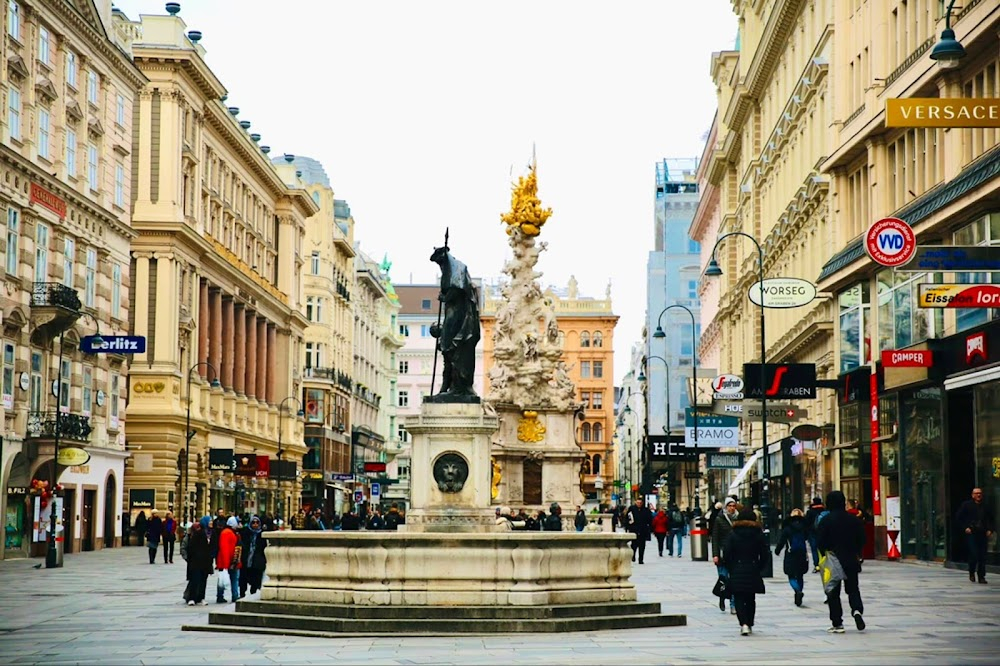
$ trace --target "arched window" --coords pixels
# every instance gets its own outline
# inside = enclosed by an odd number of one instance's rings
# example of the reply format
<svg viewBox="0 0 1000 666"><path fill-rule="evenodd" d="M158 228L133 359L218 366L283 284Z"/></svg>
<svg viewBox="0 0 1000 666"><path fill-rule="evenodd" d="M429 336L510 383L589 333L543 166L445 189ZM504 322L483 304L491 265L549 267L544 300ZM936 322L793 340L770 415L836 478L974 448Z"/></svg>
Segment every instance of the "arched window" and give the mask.
<svg viewBox="0 0 1000 666"><path fill-rule="evenodd" d="M583 442L591 442L591 425L588 423L583 423L581 430L581 438Z"/></svg>
<svg viewBox="0 0 1000 666"><path fill-rule="evenodd" d="M590 347L590 337L588 332L584 331L580 333L580 347L585 348Z"/></svg>
<svg viewBox="0 0 1000 666"><path fill-rule="evenodd" d="M593 347L599 348L603 347L603 337L601 332L595 331L593 334Z"/></svg>
<svg viewBox="0 0 1000 666"><path fill-rule="evenodd" d="M593 442L602 442L603 438L602 425L598 423L593 424L592 432Z"/></svg>
<svg viewBox="0 0 1000 666"><path fill-rule="evenodd" d="M592 470L595 475L601 473L601 467L602 459L600 454L595 454L593 457Z"/></svg>

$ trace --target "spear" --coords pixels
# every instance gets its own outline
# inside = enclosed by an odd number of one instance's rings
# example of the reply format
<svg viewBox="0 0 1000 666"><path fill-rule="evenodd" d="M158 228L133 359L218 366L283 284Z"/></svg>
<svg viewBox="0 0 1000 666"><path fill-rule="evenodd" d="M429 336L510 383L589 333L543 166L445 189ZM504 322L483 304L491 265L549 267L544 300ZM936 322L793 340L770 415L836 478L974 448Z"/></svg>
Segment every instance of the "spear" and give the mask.
<svg viewBox="0 0 1000 666"><path fill-rule="evenodd" d="M436 371L438 359L438 354L441 349L441 326L443 307L443 300L439 300L439 310L437 318L437 328L439 334L435 341L435 350L432 369L432 378L429 396L434 396L434 387L436 379ZM444 248L446 252L449 250L448 242L449 238L449 227L446 228L444 239Z"/></svg>

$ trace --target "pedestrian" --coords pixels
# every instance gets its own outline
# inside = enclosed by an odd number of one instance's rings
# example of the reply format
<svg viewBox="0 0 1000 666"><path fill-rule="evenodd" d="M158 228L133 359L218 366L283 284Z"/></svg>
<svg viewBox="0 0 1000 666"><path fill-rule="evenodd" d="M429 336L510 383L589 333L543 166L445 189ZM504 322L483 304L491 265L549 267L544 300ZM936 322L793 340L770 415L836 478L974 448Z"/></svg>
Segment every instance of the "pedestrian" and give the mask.
<svg viewBox="0 0 1000 666"><path fill-rule="evenodd" d="M398 525L405 524L405 520L399 511L398 503L393 502L390 506L390 509L384 517L385 529L394 531L398 531Z"/></svg>
<svg viewBox="0 0 1000 666"><path fill-rule="evenodd" d="M790 517L785 521L776 547L775 554L780 556L782 549L786 550L782 566L794 593L794 604L801 607L804 594L804 575L809 569L809 562L806 547L807 540L804 514L801 509L796 508L791 511Z"/></svg>
<svg viewBox="0 0 1000 666"><path fill-rule="evenodd" d="M612 524L612 532L617 532L620 522L620 508L616 505L612 510L612 516L611 520Z"/></svg>
<svg viewBox="0 0 1000 666"><path fill-rule="evenodd" d="M716 501L709 513L707 523L707 529L710 538L714 529L714 525L717 517L723 509L723 505L720 501Z"/></svg>
<svg viewBox="0 0 1000 666"><path fill-rule="evenodd" d="M525 524L525 530L530 531L537 531L540 529L538 521L536 515L531 514L527 514L524 520ZM526 508L521 511L526 513Z"/></svg>
<svg viewBox="0 0 1000 666"><path fill-rule="evenodd" d="M347 513L344 514L341 520L341 531L358 531L360 528L360 519L356 513L352 509L348 509Z"/></svg>
<svg viewBox="0 0 1000 666"><path fill-rule="evenodd" d="M750 636L755 622L756 594L764 594L765 590L762 573L771 554L760 523L752 509L743 509L738 515L732 526L732 531L722 546L723 562L729 573L728 589L732 591L735 598L736 614L741 627L741 636Z"/></svg>
<svg viewBox="0 0 1000 666"><path fill-rule="evenodd" d="M731 533L737 514L737 501L730 497L725 500L724 508L717 517L713 528L712 539L713 562L716 566L718 576L728 578L729 574L722 557L724 544ZM730 614L737 614L734 597L730 595L729 602ZM725 599L720 597L719 603L720 611L725 611Z"/></svg>
<svg viewBox="0 0 1000 666"><path fill-rule="evenodd" d="M151 517L147 524L145 536L149 555L149 564L155 564L156 556L160 540L162 536L163 523L156 509L152 509Z"/></svg>
<svg viewBox="0 0 1000 666"><path fill-rule="evenodd" d="M212 518L206 515L197 523L192 524L184 539L187 543L181 547L182 557L186 556L188 588L186 598L188 606L205 605L206 586L208 577L212 570L212 559L208 536Z"/></svg>
<svg viewBox="0 0 1000 666"><path fill-rule="evenodd" d="M239 584L238 575L240 563L240 554L236 550L240 546L237 532L238 522L235 516L228 518L225 528L220 531L217 541L218 547L218 552L215 559L216 563L216 569L219 574L217 584L217 603L225 603L225 595L226 587L230 587L232 603L239 599Z"/></svg>
<svg viewBox="0 0 1000 666"><path fill-rule="evenodd" d="M546 518L547 518L545 511L543 509L539 509L535 516L535 524L533 528L536 531L543 531Z"/></svg>
<svg viewBox="0 0 1000 666"><path fill-rule="evenodd" d="M581 506L577 505L576 513L574 521L574 525L577 532L582 532L586 528L588 521L587 517Z"/></svg>
<svg viewBox="0 0 1000 666"><path fill-rule="evenodd" d="M172 512L168 511L162 526L163 551L164 559L164 563L173 563L173 556L176 539L177 524L173 516Z"/></svg>
<svg viewBox="0 0 1000 666"><path fill-rule="evenodd" d="M984 495L981 488L974 488L970 499L963 502L956 515L956 525L964 534L968 555L968 569L970 582L974 582L978 578L978 583L986 584L985 572L987 545L988 540L995 530L995 523L993 514L990 508L984 501Z"/></svg>
<svg viewBox="0 0 1000 666"><path fill-rule="evenodd" d="M753 512L755 515L757 522L763 525L763 515L760 509L759 505L754 504L753 507Z"/></svg>
<svg viewBox="0 0 1000 666"><path fill-rule="evenodd" d="M263 524L259 517L255 515L250 518L248 526L244 528L241 537L241 572L239 576L239 585L240 597L245 597L248 586L251 594L255 593L262 585L262 580L266 565L265 551L266 547L266 540L263 536Z"/></svg>
<svg viewBox="0 0 1000 666"><path fill-rule="evenodd" d="M813 570L814 574L819 572L819 560L820 556L817 546L817 524L819 516L824 513L826 509L820 497L817 496L812 498L812 502L805 515L805 527L812 558Z"/></svg>
<svg viewBox="0 0 1000 666"><path fill-rule="evenodd" d="M683 537L686 531L685 529L686 525L683 513L678 508L676 503L671 503L668 519L670 533L668 547L669 556L674 556L674 541L676 538L677 546L677 556L679 559L682 555L683 543Z"/></svg>
<svg viewBox="0 0 1000 666"><path fill-rule="evenodd" d="M544 531L562 531L562 521L561 517L562 511L561 506L557 503L553 502L550 506L550 511L548 516L543 519L543 527Z"/></svg>
<svg viewBox="0 0 1000 666"><path fill-rule="evenodd" d="M631 544L633 552L632 561L635 562L638 553L638 563L643 565L646 542L651 540L652 514L649 508L644 505L643 497L638 497L628 511L626 518L626 528L634 534Z"/></svg>
<svg viewBox="0 0 1000 666"><path fill-rule="evenodd" d="M663 557L664 543L669 530L668 526L669 520L666 512L664 508L660 507L657 512L653 516L651 524L653 534L657 541L659 557Z"/></svg>
<svg viewBox="0 0 1000 666"><path fill-rule="evenodd" d="M834 555L839 562L844 574L843 586L846 590L851 610L857 628L860 632L865 629L866 624L863 618L863 604L859 588L858 575L860 571L859 563L865 540L864 526L862 520L846 512L846 499L842 491L836 490L827 494L826 507L828 513L819 520L817 542L820 552L827 556ZM831 625L827 632L841 634L845 632L843 625L843 610L840 595L842 581L837 581L833 588L827 595Z"/></svg>
<svg viewBox="0 0 1000 666"><path fill-rule="evenodd" d="M366 525L366 530L382 530L385 526L384 520L381 515L379 507L374 507L370 512Z"/></svg>

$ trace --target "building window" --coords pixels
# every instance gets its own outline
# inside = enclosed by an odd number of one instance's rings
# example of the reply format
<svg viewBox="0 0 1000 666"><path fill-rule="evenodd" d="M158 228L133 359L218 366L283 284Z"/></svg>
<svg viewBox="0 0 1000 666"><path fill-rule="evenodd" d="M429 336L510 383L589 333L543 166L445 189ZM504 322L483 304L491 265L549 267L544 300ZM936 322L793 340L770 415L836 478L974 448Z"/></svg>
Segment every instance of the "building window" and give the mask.
<svg viewBox="0 0 1000 666"><path fill-rule="evenodd" d="M692 325L688 323L680 324L680 355L686 359L690 359L693 353Z"/></svg>
<svg viewBox="0 0 1000 666"><path fill-rule="evenodd" d="M123 128L125 124L125 115L126 111L125 104L125 99L123 95L117 93L116 98L116 123Z"/></svg>
<svg viewBox="0 0 1000 666"><path fill-rule="evenodd" d="M38 60L45 64L49 64L50 52L50 38L49 31L43 27L39 27Z"/></svg>
<svg viewBox="0 0 1000 666"><path fill-rule="evenodd" d="M592 392L592 408L598 410L603 408L603 392Z"/></svg>
<svg viewBox="0 0 1000 666"><path fill-rule="evenodd" d="M15 347L12 342L4 341L3 346L2 396L2 402L5 409L13 409L14 380L15 366Z"/></svg>
<svg viewBox="0 0 1000 666"><path fill-rule="evenodd" d="M63 284L68 287L73 288L75 260L75 239L68 237L64 237L64 256L63 279Z"/></svg>
<svg viewBox="0 0 1000 666"><path fill-rule="evenodd" d="M89 103L96 106L98 104L99 82L97 73L93 70L88 70L87 79L87 98Z"/></svg>
<svg viewBox="0 0 1000 666"><path fill-rule="evenodd" d="M59 410L68 414L70 405L71 381L71 370L72 364L69 359L63 359L61 363L60 374Z"/></svg>
<svg viewBox="0 0 1000 666"><path fill-rule="evenodd" d="M86 307L94 307L96 300L97 253L96 249L88 248L86 254L85 302Z"/></svg>
<svg viewBox="0 0 1000 666"><path fill-rule="evenodd" d="M8 34L16 40L19 40L20 28L20 8L17 2L13 0L9 0L8 5Z"/></svg>
<svg viewBox="0 0 1000 666"><path fill-rule="evenodd" d="M602 456L599 454L595 454L593 457L592 470L594 475L599 475L601 472Z"/></svg>
<svg viewBox="0 0 1000 666"><path fill-rule="evenodd" d="M918 303L918 294L919 284L925 282L942 282L928 274L897 273L891 269L879 273L877 279L879 351L901 349L928 339L938 337L944 330L944 309L919 308Z"/></svg>
<svg viewBox="0 0 1000 666"><path fill-rule="evenodd" d="M114 204L120 208L124 208L125 204L124 194L125 182L125 171L124 166L121 162L117 162L115 169L115 179L114 200Z"/></svg>
<svg viewBox="0 0 1000 666"><path fill-rule="evenodd" d="M840 294L839 301L840 353L840 372L845 373L870 361L871 355L869 284L865 282L856 285Z"/></svg>
<svg viewBox="0 0 1000 666"><path fill-rule="evenodd" d="M421 325L420 332L420 337L430 337L430 330L429 332L430 326L428 325Z"/></svg>
<svg viewBox="0 0 1000 666"><path fill-rule="evenodd" d="M603 429L601 423L594 423L592 430L592 442L603 442Z"/></svg>
<svg viewBox="0 0 1000 666"><path fill-rule="evenodd" d="M21 98L20 91L14 88L10 88L8 94L8 126L10 138L14 140L20 140L21 136L21 126L20 122L21 110Z"/></svg>
<svg viewBox="0 0 1000 666"><path fill-rule="evenodd" d="M397 402L397 407L409 407L409 392L404 390L398 391Z"/></svg>
<svg viewBox="0 0 1000 666"><path fill-rule="evenodd" d="M76 54L71 51L67 51L66 56L66 80L67 84L74 88L77 88L77 61Z"/></svg>
<svg viewBox="0 0 1000 666"><path fill-rule="evenodd" d="M585 409L590 409L591 405L591 394L587 391L582 391L581 394L581 401Z"/></svg>
<svg viewBox="0 0 1000 666"><path fill-rule="evenodd" d="M42 374L43 362L41 353L32 351L31 356L31 361L29 407L29 411L37 412L42 411L43 379Z"/></svg>
<svg viewBox="0 0 1000 666"><path fill-rule="evenodd" d="M93 143L89 143L87 153L87 163L88 167L87 176L89 189L95 192L99 190L98 152L97 146Z"/></svg>
<svg viewBox="0 0 1000 666"><path fill-rule="evenodd" d="M321 354L323 345L321 343L305 342L306 356L306 368L318 368L323 367L322 364Z"/></svg>
<svg viewBox="0 0 1000 666"><path fill-rule="evenodd" d="M111 307L110 316L113 318L120 318L121 298L122 276L122 270L121 265L116 263L112 267L112 278Z"/></svg>
<svg viewBox="0 0 1000 666"><path fill-rule="evenodd" d="M603 336L601 332L595 331L593 334L592 342L592 346L596 348L603 348Z"/></svg>
<svg viewBox="0 0 1000 666"><path fill-rule="evenodd" d="M700 244L696 241L688 238L687 245L689 254L696 254L700 253Z"/></svg>
<svg viewBox="0 0 1000 666"><path fill-rule="evenodd" d="M38 136L38 155L43 158L48 159L50 155L50 115L48 111L44 109L39 109Z"/></svg>
<svg viewBox="0 0 1000 666"><path fill-rule="evenodd" d="M1000 213L993 213L959 229L954 235L954 244L964 246L1000 246ZM955 310L956 331L963 331L994 319L1000 318L1000 309L976 308L960 308ZM1000 273L980 273L954 273L955 283L966 284L981 284L1000 283Z"/></svg>
<svg viewBox="0 0 1000 666"><path fill-rule="evenodd" d="M591 424L584 422L581 427L581 440L584 442L592 442L591 436L592 437Z"/></svg>
<svg viewBox="0 0 1000 666"><path fill-rule="evenodd" d="M590 378L590 361L581 361L580 368L580 375L582 379Z"/></svg>
<svg viewBox="0 0 1000 666"><path fill-rule="evenodd" d="M12 207L8 207L7 212L7 229L6 258L5 265L6 273L11 276L17 276L19 241L20 237L19 220L19 210Z"/></svg>
<svg viewBox="0 0 1000 666"><path fill-rule="evenodd" d="M588 332L584 331L580 333L580 348L590 348L590 337Z"/></svg>
<svg viewBox="0 0 1000 666"><path fill-rule="evenodd" d="M399 335L403 337L409 337L409 329L408 325L399 325Z"/></svg>
<svg viewBox="0 0 1000 666"><path fill-rule="evenodd" d="M34 281L40 283L46 282L48 278L48 254L49 230L47 226L40 223L36 223L35 236L35 262Z"/></svg>
<svg viewBox="0 0 1000 666"><path fill-rule="evenodd" d="M404 426L399 426L397 430L397 438L400 442L404 442L404 443L409 441L408 433Z"/></svg>
<svg viewBox="0 0 1000 666"><path fill-rule="evenodd" d="M399 374L409 374L409 361L399 361L398 366L398 370Z"/></svg>
<svg viewBox="0 0 1000 666"><path fill-rule="evenodd" d="M83 367L82 379L83 381L81 415L87 416L91 416L93 397L93 367L85 364Z"/></svg>
<svg viewBox="0 0 1000 666"><path fill-rule="evenodd" d="M593 361L593 378L603 378L603 361Z"/></svg>
<svg viewBox="0 0 1000 666"><path fill-rule="evenodd" d="M689 280L687 284L688 284L688 299L692 300L696 300L698 297L698 280Z"/></svg>
<svg viewBox="0 0 1000 666"><path fill-rule="evenodd" d="M112 430L117 430L119 426L119 404L120 382L120 374L112 372L110 378L110 382L108 420L108 428Z"/></svg>
<svg viewBox="0 0 1000 666"><path fill-rule="evenodd" d="M320 252L312 252L311 257L311 273L314 275L319 275L320 271Z"/></svg>
<svg viewBox="0 0 1000 666"><path fill-rule="evenodd" d="M432 305L432 301L429 299L422 299L421 304L422 311L423 310L427 311L431 310Z"/></svg>
<svg viewBox="0 0 1000 666"><path fill-rule="evenodd" d="M77 147L77 142L76 133L71 130L67 130L66 135L66 163L67 175L71 177L76 177Z"/></svg>

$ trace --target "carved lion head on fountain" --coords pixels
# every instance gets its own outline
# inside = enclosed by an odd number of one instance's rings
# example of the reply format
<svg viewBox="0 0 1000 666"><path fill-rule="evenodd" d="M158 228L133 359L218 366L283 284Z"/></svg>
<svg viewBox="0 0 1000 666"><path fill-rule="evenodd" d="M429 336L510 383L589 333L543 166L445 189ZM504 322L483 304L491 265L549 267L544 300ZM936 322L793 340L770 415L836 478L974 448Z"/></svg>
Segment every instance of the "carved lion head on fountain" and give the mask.
<svg viewBox="0 0 1000 666"><path fill-rule="evenodd" d="M468 462L460 455L456 453L446 453L437 458L433 467L433 475L440 491L447 493L456 493L462 490L469 474Z"/></svg>

